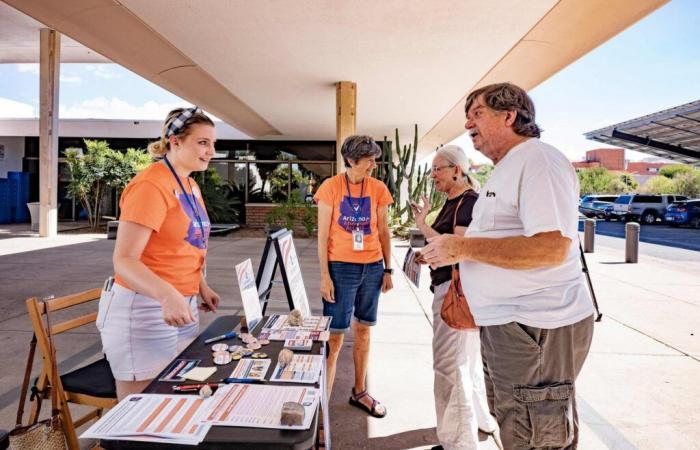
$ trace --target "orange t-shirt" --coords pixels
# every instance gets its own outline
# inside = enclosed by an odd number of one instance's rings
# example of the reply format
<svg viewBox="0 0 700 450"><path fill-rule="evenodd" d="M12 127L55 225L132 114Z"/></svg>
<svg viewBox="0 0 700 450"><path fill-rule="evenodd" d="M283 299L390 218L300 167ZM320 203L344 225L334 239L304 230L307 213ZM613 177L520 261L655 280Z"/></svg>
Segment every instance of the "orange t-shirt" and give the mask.
<svg viewBox="0 0 700 450"><path fill-rule="evenodd" d="M120 201L121 212L119 220L137 223L153 230L141 256L141 261L158 276L172 285L184 296L198 294L201 276L201 270L204 264L210 230L210 222L197 184L191 178L192 192L187 178L180 178L190 200L188 202L173 174L164 163L154 163L133 178L123 192ZM190 204L197 206L204 233L202 231ZM129 288L128 284L117 275L116 282L125 287Z"/></svg>
<svg viewBox="0 0 700 450"><path fill-rule="evenodd" d="M390 193L384 182L368 176L364 178L363 182L357 184L347 183L345 173L341 173L325 180L321 185L314 197L315 202L323 202L332 207L332 217L328 243L328 260L332 261L367 264L377 262L383 258L377 227L378 209L394 203ZM364 250L354 250L352 230L358 228L363 231L364 243ZM348 185L350 192L352 199L348 197Z"/></svg>

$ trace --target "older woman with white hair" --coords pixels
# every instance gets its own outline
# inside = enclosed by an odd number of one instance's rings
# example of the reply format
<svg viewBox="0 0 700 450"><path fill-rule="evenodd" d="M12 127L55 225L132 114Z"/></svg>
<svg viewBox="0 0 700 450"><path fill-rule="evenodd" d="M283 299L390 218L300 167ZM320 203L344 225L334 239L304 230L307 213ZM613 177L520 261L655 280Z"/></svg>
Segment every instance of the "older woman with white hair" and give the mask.
<svg viewBox="0 0 700 450"><path fill-rule="evenodd" d="M433 356L435 404L437 419L437 434L440 444L432 449L478 449L478 429L490 434L496 430L496 422L489 412L486 395L482 361L480 353L479 328L460 330L449 327L441 318L441 307L451 281L451 266L431 269L431 289L434 293L432 308L433 312ZM439 148L433 160L431 174L435 189L448 195L447 200L432 225L427 225L425 220L429 210L429 199L423 196L423 205L411 204L418 227L427 238L446 233L463 235L471 221L472 211L478 197L479 184L469 173L470 164L462 148L454 144Z"/></svg>

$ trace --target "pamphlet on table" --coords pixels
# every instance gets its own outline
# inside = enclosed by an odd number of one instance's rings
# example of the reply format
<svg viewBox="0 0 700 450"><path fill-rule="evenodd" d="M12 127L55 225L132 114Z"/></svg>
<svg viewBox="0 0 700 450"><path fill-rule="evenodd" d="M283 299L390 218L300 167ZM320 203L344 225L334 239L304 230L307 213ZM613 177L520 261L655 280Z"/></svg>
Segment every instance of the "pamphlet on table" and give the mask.
<svg viewBox="0 0 700 450"><path fill-rule="evenodd" d="M144 394L132 394L117 404L79 437L84 438L147 441L175 444L196 445L202 441L211 427L210 423L203 422L204 414L208 411L207 404L211 399L203 399L198 396L184 395Z"/></svg>

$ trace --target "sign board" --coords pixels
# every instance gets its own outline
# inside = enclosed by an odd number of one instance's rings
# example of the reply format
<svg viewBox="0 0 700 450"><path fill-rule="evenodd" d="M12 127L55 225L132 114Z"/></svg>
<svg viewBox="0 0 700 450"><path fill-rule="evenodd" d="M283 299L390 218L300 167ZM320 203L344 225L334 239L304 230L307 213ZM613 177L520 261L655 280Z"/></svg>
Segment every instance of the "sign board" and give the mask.
<svg viewBox="0 0 700 450"><path fill-rule="evenodd" d="M249 330L253 330L258 323L262 318L262 313L260 305L260 301L257 290L251 260L248 259L235 266L236 272L247 324Z"/></svg>
<svg viewBox="0 0 700 450"><path fill-rule="evenodd" d="M291 298L295 309L300 310L304 317L309 317L311 313L301 271L300 265L297 256L291 232L277 238L275 245L278 250L278 255L282 263L280 267L288 297Z"/></svg>
<svg viewBox="0 0 700 450"><path fill-rule="evenodd" d="M263 307L262 311L264 315L272 288L277 283L283 283L289 309L299 309L306 318L311 315L310 309L299 262L296 252L291 231L283 229L270 235L267 239L258 271L257 280L258 294ZM282 280L277 282L274 278L279 267Z"/></svg>

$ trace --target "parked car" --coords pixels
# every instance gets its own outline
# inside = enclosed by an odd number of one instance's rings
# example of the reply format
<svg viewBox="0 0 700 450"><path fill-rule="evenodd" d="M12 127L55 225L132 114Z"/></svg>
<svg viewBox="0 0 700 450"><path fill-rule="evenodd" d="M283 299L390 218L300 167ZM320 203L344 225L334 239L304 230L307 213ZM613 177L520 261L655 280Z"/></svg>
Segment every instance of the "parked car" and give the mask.
<svg viewBox="0 0 700 450"><path fill-rule="evenodd" d="M593 201L589 202L583 203L579 206L579 212L588 218L592 218L607 219L611 213L614 207L614 203L605 201Z"/></svg>
<svg viewBox="0 0 700 450"><path fill-rule="evenodd" d="M631 194L626 194L618 197L615 202L613 214L624 221L639 221L645 224L652 224L661 219L663 222L666 212L666 208L671 204L675 202L687 200L687 197L679 195L671 195L667 194L661 195Z"/></svg>
<svg viewBox="0 0 700 450"><path fill-rule="evenodd" d="M590 194L586 195L580 199L579 205L585 207L590 208L593 201L608 202L613 203L617 200L618 196L619 195L601 194Z"/></svg>
<svg viewBox="0 0 700 450"><path fill-rule="evenodd" d="M672 226L687 225L700 230L700 198L691 200L676 202L668 206L665 215L665 220Z"/></svg>

